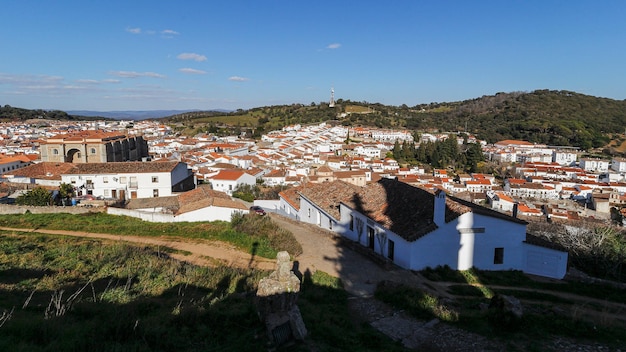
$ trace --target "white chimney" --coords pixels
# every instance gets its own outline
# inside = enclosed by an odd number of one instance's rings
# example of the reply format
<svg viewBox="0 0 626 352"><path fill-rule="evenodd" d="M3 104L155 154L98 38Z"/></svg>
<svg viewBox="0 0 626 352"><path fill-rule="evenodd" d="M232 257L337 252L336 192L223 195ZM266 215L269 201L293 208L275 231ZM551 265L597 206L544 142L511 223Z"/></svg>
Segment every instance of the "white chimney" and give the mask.
<svg viewBox="0 0 626 352"><path fill-rule="evenodd" d="M439 227L445 225L445 218L446 200L446 196L445 192L441 190L436 190L434 198L434 209L433 220L435 224Z"/></svg>

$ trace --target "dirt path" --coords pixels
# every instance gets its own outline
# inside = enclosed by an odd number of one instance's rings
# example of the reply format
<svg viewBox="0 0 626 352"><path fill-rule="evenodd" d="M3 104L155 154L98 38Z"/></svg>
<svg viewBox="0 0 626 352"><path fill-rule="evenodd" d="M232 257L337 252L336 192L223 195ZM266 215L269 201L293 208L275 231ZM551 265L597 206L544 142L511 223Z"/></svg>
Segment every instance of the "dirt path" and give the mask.
<svg viewBox="0 0 626 352"><path fill-rule="evenodd" d="M369 297L373 296L377 284L384 280L391 280L405 283L428 290L419 276L414 274L409 271L395 267L388 270L383 268L364 256L352 250L341 245L338 239L338 235L330 231L322 229L314 225L298 222L272 213L271 219L283 228L292 232L303 249L303 253L295 258L298 263L298 268L300 272L321 270L335 277L340 277L347 292L356 297Z"/></svg>
<svg viewBox="0 0 626 352"><path fill-rule="evenodd" d="M433 351L474 351L478 350L503 351L507 349L502 343L441 323L436 319L429 322L416 320L372 298L377 284L385 279L402 283L433 293L438 297L453 298L446 290L448 283L430 282L418 274L395 267L388 270L381 267L362 255L341 245L336 234L313 225L297 222L272 213L271 219L282 227L292 232L303 248L303 253L294 259L295 269L301 272L321 270L333 276L341 278L347 292L351 294L350 307L365 321L380 331L396 340L401 341L406 348ZM146 245L170 247L190 254L174 253L170 255L174 258L200 265L212 266L218 262L243 268L256 268L264 270L273 270L276 261L249 255L229 244L221 242L158 237L124 236L76 231L10 228L0 227L3 231L42 233L119 241ZM592 351L598 349L561 339L555 340L553 350L567 350L574 346L580 351ZM571 294L548 291L546 293L581 302L588 298ZM616 302L612 310L619 315L625 306ZM600 303L612 305L614 303L600 300L588 299L587 302Z"/></svg>
<svg viewBox="0 0 626 352"><path fill-rule="evenodd" d="M276 261L248 254L227 243L216 241L210 241L181 239L162 237L125 236L79 231L73 231L38 229L12 228L0 227L0 230L27 233L38 233L59 235L118 241L146 245L168 247L177 250L187 252L185 253L171 253L170 256L176 259L189 262L194 264L206 266L214 266L218 263L244 268L257 268L263 270L274 270Z"/></svg>

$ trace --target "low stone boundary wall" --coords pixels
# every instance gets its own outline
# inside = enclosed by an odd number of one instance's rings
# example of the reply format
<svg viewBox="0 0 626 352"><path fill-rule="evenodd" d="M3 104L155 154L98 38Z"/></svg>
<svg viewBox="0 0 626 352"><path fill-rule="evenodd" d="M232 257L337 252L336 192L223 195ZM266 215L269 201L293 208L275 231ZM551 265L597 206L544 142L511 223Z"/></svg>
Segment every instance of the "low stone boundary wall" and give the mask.
<svg viewBox="0 0 626 352"><path fill-rule="evenodd" d="M27 211L34 214L64 213L77 214L81 214L93 212L100 212L105 211L105 208L91 207L93 208L74 206L28 206L12 205L0 204L0 214L23 214Z"/></svg>

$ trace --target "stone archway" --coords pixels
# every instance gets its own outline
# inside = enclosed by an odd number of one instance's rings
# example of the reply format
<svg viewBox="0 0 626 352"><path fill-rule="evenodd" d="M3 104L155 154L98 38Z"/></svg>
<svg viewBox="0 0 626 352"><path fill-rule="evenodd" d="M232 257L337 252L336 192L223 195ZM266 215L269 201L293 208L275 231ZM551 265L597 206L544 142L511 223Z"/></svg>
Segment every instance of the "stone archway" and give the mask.
<svg viewBox="0 0 626 352"><path fill-rule="evenodd" d="M82 161L81 154L80 150L76 149L77 148L73 148L69 150L68 150L65 158L65 162L72 163L81 163Z"/></svg>

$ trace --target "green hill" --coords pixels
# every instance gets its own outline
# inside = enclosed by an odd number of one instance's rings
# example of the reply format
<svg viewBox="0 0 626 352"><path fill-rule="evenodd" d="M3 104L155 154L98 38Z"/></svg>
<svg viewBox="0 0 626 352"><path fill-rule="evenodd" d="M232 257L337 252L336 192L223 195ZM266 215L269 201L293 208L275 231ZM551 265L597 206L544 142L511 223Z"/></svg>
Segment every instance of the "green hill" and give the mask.
<svg viewBox="0 0 626 352"><path fill-rule="evenodd" d="M32 119L64 120L73 121L109 120L113 120L109 118L70 115L66 112L58 110L47 110L37 109L33 110L15 107L9 105L0 106L0 122L17 121L24 121Z"/></svg>
<svg viewBox="0 0 626 352"><path fill-rule="evenodd" d="M418 131L452 131L467 132L490 142L507 139L518 139L553 145L576 146L586 150L607 145L612 134L623 133L626 125L626 101L601 98L568 91L537 90L532 92L521 92L503 93L457 102L434 103L412 106L388 106L377 103L360 102L338 99L336 107L332 108L325 104L270 106L238 111L230 113L198 112L170 117L165 121L182 123L203 130L202 124L217 126L236 126L241 130L251 130L257 135L265 131L296 123L311 123L334 120L344 125L354 125L375 126L383 128L406 128Z"/></svg>
<svg viewBox="0 0 626 352"><path fill-rule="evenodd" d="M338 99L335 106L331 108L326 103L296 104L258 107L246 110L241 109L232 112L206 111L187 112L160 119L165 123L176 125L176 130L189 135L206 132L229 134L245 132L257 137L267 131L281 128L286 125L315 123L330 121L348 126L364 125L385 128L406 128L417 131L466 132L490 142L507 139L519 139L537 143L580 147L584 150L606 146L611 139L622 139L626 122L626 101L596 97L568 91L538 90L531 92L498 93L464 101L422 104L411 107L406 105L389 106L378 103L360 102ZM72 116L60 111L28 110L6 106L0 108L0 121L23 120L37 118L76 120L90 120L95 118Z"/></svg>
<svg viewBox="0 0 626 352"><path fill-rule="evenodd" d="M467 125L467 131L491 142L504 139L520 139L538 143L544 143L552 145L567 145L576 146L586 149L603 146L608 143L609 135L615 133L623 133L626 122L626 101L595 97L567 91L538 90L530 93L503 93L460 102L422 105L417 106L412 109L418 112L418 116L407 121L407 126L411 128L438 128L443 130L464 131ZM439 112L442 106L449 107L447 111Z"/></svg>

